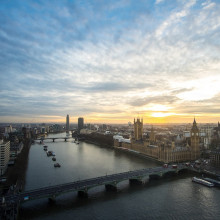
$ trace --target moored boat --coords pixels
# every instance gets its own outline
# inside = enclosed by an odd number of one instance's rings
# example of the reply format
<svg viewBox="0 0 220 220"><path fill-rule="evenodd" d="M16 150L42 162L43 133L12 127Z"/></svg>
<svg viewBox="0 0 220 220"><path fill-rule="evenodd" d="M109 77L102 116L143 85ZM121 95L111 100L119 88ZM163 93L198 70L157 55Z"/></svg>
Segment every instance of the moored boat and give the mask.
<svg viewBox="0 0 220 220"><path fill-rule="evenodd" d="M220 181L214 179L208 178L203 178L203 180L207 181L214 184L214 186L220 187Z"/></svg>
<svg viewBox="0 0 220 220"><path fill-rule="evenodd" d="M55 162L54 167L60 167L62 166L58 163L56 163Z"/></svg>
<svg viewBox="0 0 220 220"><path fill-rule="evenodd" d="M214 185L214 184L210 182L203 179L197 178L198 177L193 177L192 180L194 182L199 183L206 186L211 187L215 186Z"/></svg>
<svg viewBox="0 0 220 220"><path fill-rule="evenodd" d="M48 151L47 154L47 156L52 156L52 151Z"/></svg>
<svg viewBox="0 0 220 220"><path fill-rule="evenodd" d="M56 158L54 157L51 159L54 161L56 161Z"/></svg>

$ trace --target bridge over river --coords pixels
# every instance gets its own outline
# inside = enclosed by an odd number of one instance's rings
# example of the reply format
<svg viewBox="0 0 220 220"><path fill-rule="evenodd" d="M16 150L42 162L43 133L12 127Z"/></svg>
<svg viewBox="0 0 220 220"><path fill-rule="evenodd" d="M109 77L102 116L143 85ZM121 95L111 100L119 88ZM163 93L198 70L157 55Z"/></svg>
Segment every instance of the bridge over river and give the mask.
<svg viewBox="0 0 220 220"><path fill-rule="evenodd" d="M58 196L65 193L76 191L78 192L78 196L83 197L88 197L88 190L94 187L100 186L101 185L105 185L106 190L117 191L117 184L123 181L128 180L132 183L141 183L145 180L157 177L158 178L162 177L168 174L177 174L181 171L191 169L184 165L180 165L176 168L172 168L171 165L166 168L160 167L150 168L132 171L97 177L68 183L51 186L41 188L14 194L7 195L3 197L0 197L0 206L2 215L8 215L6 211L10 210L11 215L15 215L11 212L16 213L20 203L26 202L37 199L42 198L48 198L54 200Z"/></svg>
<svg viewBox="0 0 220 220"><path fill-rule="evenodd" d="M52 140L53 142L58 139L60 139L66 141L69 139L75 139L75 137L50 137L44 138L46 137L43 137L35 139L36 140L42 141L47 140Z"/></svg>

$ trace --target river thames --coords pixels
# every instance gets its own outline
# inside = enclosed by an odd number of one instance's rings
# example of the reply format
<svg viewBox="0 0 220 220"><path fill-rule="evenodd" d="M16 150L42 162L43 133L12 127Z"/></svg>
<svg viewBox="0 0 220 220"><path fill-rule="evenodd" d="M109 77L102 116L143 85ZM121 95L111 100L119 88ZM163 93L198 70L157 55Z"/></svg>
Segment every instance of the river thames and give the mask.
<svg viewBox="0 0 220 220"><path fill-rule="evenodd" d="M20 209L19 219L32 219L47 220L51 219L55 220L62 219L110 219L167 219L220 219L220 190L217 188L210 188L191 182L192 175L188 174L183 174L175 177L158 180L154 180L138 186L130 186L128 181L124 181L118 184L118 192L106 192L104 186L100 186L89 190L89 198L86 199L78 198L76 192L68 193L57 197L55 203L49 203L46 198L28 202L23 204ZM43 149L43 145L36 143L32 145L29 154L28 167L26 175L26 183L25 190L27 190L69 182L116 173L150 167L161 166L159 163L127 153L82 142L78 144L74 143L72 138L65 142L62 140L55 140L55 142L48 140L43 143L49 147L47 149L55 152L57 161L61 164L61 168L54 168L53 164L52 157L47 157L46 153ZM63 133L61 134L51 135L48 137L57 137L64 136L67 134Z"/></svg>

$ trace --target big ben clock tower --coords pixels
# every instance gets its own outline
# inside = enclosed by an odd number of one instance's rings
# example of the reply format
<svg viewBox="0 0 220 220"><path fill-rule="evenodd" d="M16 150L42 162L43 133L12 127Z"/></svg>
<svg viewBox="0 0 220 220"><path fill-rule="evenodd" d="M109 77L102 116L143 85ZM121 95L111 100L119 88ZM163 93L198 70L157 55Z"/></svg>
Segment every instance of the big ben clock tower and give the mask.
<svg viewBox="0 0 220 220"><path fill-rule="evenodd" d="M198 159L200 156L199 140L199 130L197 126L197 124L195 119L194 117L193 127L192 125L191 132L191 159L194 160Z"/></svg>

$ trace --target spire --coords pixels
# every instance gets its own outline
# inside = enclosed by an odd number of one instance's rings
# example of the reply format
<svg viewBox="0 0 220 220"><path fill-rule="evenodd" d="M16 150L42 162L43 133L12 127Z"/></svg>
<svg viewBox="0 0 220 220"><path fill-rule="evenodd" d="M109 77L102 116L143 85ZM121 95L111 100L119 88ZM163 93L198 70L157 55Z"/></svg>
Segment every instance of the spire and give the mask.
<svg viewBox="0 0 220 220"><path fill-rule="evenodd" d="M197 124L194 116L193 126L194 128L197 127Z"/></svg>
<svg viewBox="0 0 220 220"><path fill-rule="evenodd" d="M195 118L194 116L194 118L193 125L191 129L191 131L194 130L194 131L198 130L197 124Z"/></svg>
<svg viewBox="0 0 220 220"><path fill-rule="evenodd" d="M194 120L193 124L196 124L196 121L194 116Z"/></svg>

